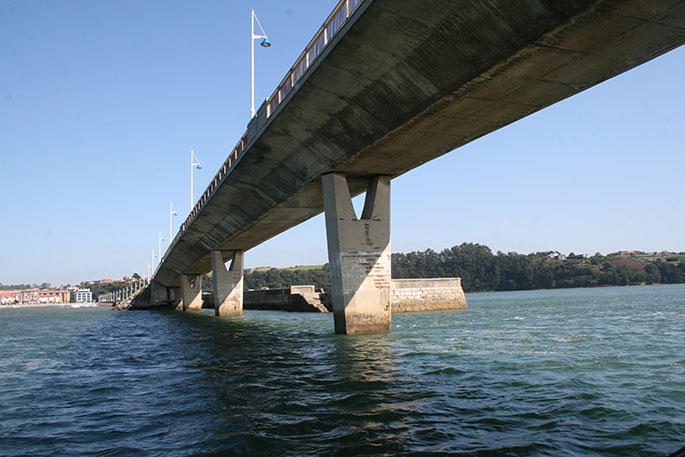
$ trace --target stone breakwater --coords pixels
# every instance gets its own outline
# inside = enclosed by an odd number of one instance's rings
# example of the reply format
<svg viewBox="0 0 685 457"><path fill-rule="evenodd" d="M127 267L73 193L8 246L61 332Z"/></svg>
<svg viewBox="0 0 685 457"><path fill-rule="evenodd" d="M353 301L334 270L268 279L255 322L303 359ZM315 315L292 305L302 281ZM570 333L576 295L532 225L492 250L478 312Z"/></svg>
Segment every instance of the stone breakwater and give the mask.
<svg viewBox="0 0 685 457"><path fill-rule="evenodd" d="M393 313L424 311L435 311L464 309L468 307L461 283L461 278L430 278L428 279L393 279L391 285L391 305Z"/></svg>
<svg viewBox="0 0 685 457"><path fill-rule="evenodd" d="M463 309L468 307L461 284L461 278L429 278L427 279L392 279L391 284L391 308L393 313L452 310ZM289 288L247 291L244 295L244 309L280 310L304 312L322 312L333 311L329 295L315 290L314 286L293 286Z"/></svg>
<svg viewBox="0 0 685 457"><path fill-rule="evenodd" d="M323 302L321 292L316 290L314 285L292 286L288 288L271 289L248 291L244 291L243 309L274 310L283 310L293 312L327 312L331 310Z"/></svg>

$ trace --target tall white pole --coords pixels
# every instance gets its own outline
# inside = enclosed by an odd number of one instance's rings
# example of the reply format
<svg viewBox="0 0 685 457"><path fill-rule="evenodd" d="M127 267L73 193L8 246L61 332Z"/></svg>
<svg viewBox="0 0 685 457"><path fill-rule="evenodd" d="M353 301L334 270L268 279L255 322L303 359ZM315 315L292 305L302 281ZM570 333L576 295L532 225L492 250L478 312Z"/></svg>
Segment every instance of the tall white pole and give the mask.
<svg viewBox="0 0 685 457"><path fill-rule="evenodd" d="M190 211L192 211L194 202L193 199L193 151L191 148L190 153Z"/></svg>
<svg viewBox="0 0 685 457"><path fill-rule="evenodd" d="M254 16L255 18L254 10L251 10L251 38L250 42L251 54L251 101L250 120L255 116L254 95Z"/></svg>
<svg viewBox="0 0 685 457"><path fill-rule="evenodd" d="M158 254L159 258L158 261L158 265L161 261L161 242L163 239L163 237L161 235L161 231L158 231Z"/></svg>
<svg viewBox="0 0 685 457"><path fill-rule="evenodd" d="M172 234L172 210L173 206L172 202L170 202L169 213L169 246L171 246ZM192 173L192 168L191 171Z"/></svg>
<svg viewBox="0 0 685 457"><path fill-rule="evenodd" d="M155 254L154 249L152 249L151 256L151 266L152 264L151 271L152 273L150 274L154 273L155 265Z"/></svg>

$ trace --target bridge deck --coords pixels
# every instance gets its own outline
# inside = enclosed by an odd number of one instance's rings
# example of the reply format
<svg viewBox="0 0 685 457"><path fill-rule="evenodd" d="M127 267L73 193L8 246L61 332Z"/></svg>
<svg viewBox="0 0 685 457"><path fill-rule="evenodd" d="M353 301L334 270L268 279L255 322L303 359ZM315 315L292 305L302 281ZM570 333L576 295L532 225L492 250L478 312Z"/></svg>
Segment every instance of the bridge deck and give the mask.
<svg viewBox="0 0 685 457"><path fill-rule="evenodd" d="M608 0L604 1L574 0L511 2L507 0L364 0L281 102L265 104L249 127L244 150L230 170L217 181L165 255L153 278L165 286L179 285L179 274L205 273L211 270L210 250L246 250L324 211L320 176L333 171L349 174L352 194L364 192L368 176L380 174L395 177L467 143L651 59L685 42L685 0Z"/></svg>

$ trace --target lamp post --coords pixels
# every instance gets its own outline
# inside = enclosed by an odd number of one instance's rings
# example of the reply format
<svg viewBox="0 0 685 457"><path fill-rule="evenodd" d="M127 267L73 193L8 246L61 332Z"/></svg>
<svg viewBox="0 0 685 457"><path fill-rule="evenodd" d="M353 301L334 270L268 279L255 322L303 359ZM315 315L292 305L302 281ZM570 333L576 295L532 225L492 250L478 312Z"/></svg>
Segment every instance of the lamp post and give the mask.
<svg viewBox="0 0 685 457"><path fill-rule="evenodd" d="M197 169L202 169L201 165L197 156L191 148L190 153L190 211L192 211L194 206L193 193L193 166Z"/></svg>
<svg viewBox="0 0 685 457"><path fill-rule="evenodd" d="M262 39L260 45L265 48L271 47L271 42L270 42L255 13L254 10L251 10L251 41L250 45L251 49L251 102L250 119L252 119L256 114L254 102L254 39ZM256 20L262 35L255 35L254 30L254 24Z"/></svg>
<svg viewBox="0 0 685 457"><path fill-rule="evenodd" d="M178 215L178 214L173 206L173 202L170 202L169 213L169 246L171 246L172 238L172 216Z"/></svg>
<svg viewBox="0 0 685 457"><path fill-rule="evenodd" d="M161 264L161 243L164 239L161 234L161 231L158 231L158 257L159 255L158 262L158 266L160 262Z"/></svg>

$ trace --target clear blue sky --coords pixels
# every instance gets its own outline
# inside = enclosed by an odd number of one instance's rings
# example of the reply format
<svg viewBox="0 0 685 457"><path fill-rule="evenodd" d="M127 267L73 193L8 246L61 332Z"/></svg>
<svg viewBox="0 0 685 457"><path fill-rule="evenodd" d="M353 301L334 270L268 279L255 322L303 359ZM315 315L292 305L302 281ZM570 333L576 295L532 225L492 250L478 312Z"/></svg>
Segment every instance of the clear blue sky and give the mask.
<svg viewBox="0 0 685 457"><path fill-rule="evenodd" d="M2 168L0 179L0 282L5 284L50 282L54 285L145 272L160 230L168 239L168 206L172 200L180 215L174 218L174 232L189 211L189 148L195 149L204 167L195 174L195 197L200 194L245 129L249 117L250 9L254 7L274 46L268 49L256 48L256 98L263 101L273 90L337 2L333 0L301 1L139 1L127 0L73 1L0 0L0 149ZM547 250L582 253L606 253L621 249L685 251L685 84L685 48L681 48L452 152L392 181L392 240L394 252L443 248L466 242L477 242L502 251L529 252ZM246 253L246 267L320 264L327 261L324 221L321 215Z"/></svg>

